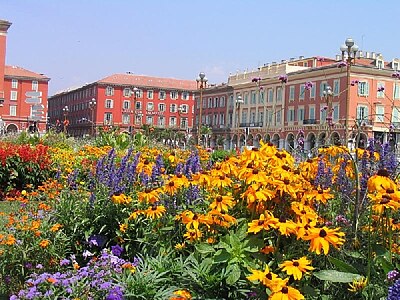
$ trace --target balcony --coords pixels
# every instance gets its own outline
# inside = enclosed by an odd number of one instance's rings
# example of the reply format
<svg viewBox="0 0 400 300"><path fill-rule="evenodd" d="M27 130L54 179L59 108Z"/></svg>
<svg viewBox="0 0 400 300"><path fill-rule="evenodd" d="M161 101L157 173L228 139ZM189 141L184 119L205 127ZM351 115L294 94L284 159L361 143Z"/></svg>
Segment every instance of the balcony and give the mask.
<svg viewBox="0 0 400 300"><path fill-rule="evenodd" d="M358 125L361 126L372 126L372 121L368 119L357 119L355 120Z"/></svg>
<svg viewBox="0 0 400 300"><path fill-rule="evenodd" d="M239 127L252 127L250 128L257 127L263 127L263 122L254 122L250 123L240 123Z"/></svg>
<svg viewBox="0 0 400 300"><path fill-rule="evenodd" d="M317 124L316 119L304 119L303 121L303 125L313 125Z"/></svg>

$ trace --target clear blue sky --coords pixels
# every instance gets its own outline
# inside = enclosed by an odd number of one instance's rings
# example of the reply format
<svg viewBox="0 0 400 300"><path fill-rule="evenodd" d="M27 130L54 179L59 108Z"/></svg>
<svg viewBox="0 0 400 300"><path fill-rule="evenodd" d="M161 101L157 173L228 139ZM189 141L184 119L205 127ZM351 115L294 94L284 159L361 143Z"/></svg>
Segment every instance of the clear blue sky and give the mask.
<svg viewBox="0 0 400 300"><path fill-rule="evenodd" d="M382 53L386 61L400 56L400 47L398 13L398 1L392 0L381 1L365 0L303 0L270 1L232 0L141 0L0 0L0 19L5 19L13 23L9 31L6 58L6 64L19 66L50 77L49 90L50 95L62 90L92 82L115 73L132 72L136 74L184 79L195 79L200 71L204 71L210 83L225 83L229 74L244 69L252 70L265 63L301 56L325 56L334 57L347 37L353 37L362 50Z"/></svg>

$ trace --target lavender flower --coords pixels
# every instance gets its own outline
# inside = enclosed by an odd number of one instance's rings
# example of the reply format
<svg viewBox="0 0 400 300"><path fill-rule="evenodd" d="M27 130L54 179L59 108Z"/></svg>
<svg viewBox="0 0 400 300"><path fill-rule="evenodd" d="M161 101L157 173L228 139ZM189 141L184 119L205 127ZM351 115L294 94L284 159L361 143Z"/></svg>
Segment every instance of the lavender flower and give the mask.
<svg viewBox="0 0 400 300"><path fill-rule="evenodd" d="M390 287L389 287L387 300L396 300L400 299L400 279L399 279Z"/></svg>
<svg viewBox="0 0 400 300"><path fill-rule="evenodd" d="M289 82L288 81L288 76L286 75L280 75L278 78L278 80L280 80L282 84L285 83Z"/></svg>
<svg viewBox="0 0 400 300"><path fill-rule="evenodd" d="M123 295L123 291L122 291L121 287L117 286L110 290L110 291L106 298L106 300L122 300L124 299Z"/></svg>
<svg viewBox="0 0 400 300"><path fill-rule="evenodd" d="M117 245L111 247L111 250L114 255L118 257L120 257L123 252L123 248L117 244Z"/></svg>
<svg viewBox="0 0 400 300"><path fill-rule="evenodd" d="M400 278L400 272L397 270L392 270L390 271L389 271L387 275L387 279L390 281L394 281Z"/></svg>

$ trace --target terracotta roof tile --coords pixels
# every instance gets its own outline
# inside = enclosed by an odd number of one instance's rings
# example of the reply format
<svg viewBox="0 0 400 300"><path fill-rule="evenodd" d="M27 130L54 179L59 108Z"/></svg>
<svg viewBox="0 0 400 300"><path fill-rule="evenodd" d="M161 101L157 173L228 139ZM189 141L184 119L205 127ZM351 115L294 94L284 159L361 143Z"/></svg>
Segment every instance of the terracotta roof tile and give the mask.
<svg viewBox="0 0 400 300"><path fill-rule="evenodd" d="M153 87L164 88L173 88L187 90L197 90L197 84L195 80L183 80L171 78L165 78L146 76L142 75L124 74L115 74L110 76L108 76L96 82L99 83L103 83L124 85L141 86Z"/></svg>
<svg viewBox="0 0 400 300"><path fill-rule="evenodd" d="M45 80L49 80L51 79L41 74L36 73L17 66L10 66L6 65L5 68L5 76L16 77L25 77L37 79Z"/></svg>

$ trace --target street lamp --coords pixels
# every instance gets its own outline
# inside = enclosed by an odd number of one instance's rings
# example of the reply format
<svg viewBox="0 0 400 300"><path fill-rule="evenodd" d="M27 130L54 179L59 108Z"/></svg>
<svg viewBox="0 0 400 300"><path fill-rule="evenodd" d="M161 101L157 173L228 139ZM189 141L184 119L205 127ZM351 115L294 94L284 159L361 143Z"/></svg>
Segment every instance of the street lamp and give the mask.
<svg viewBox="0 0 400 300"><path fill-rule="evenodd" d="M202 117L203 97L203 89L205 89L207 84L208 79L205 77L205 73L204 72L200 72L199 75L196 80L197 84L197 87L200 91L200 105L199 109L198 128L198 139L197 144L200 145L201 135L201 127Z"/></svg>
<svg viewBox="0 0 400 300"><path fill-rule="evenodd" d="M236 106L237 126L238 131L240 128L240 105L244 103L244 101L241 95L237 95L235 102ZM245 131L245 144L246 142L246 129ZM237 141L239 145L239 141L240 136Z"/></svg>
<svg viewBox="0 0 400 300"><path fill-rule="evenodd" d="M140 92L138 88L136 87L134 87L131 92L131 96L133 95L135 111L135 120L132 122L134 123L133 126L135 128L136 121L136 117L137 115L140 119L140 129L142 126L142 117L143 115L141 111L137 112L136 101L138 96Z"/></svg>
<svg viewBox="0 0 400 300"><path fill-rule="evenodd" d="M326 90L323 91L323 98L325 99L326 105L321 110L321 112L325 111L326 132L325 134L326 134L325 138L329 138L330 134L330 130L332 125L333 125L333 121L332 114L333 116L332 105L332 98L333 94L332 90L330 86L328 86L327 85Z"/></svg>
<svg viewBox="0 0 400 300"><path fill-rule="evenodd" d="M63 107L64 123L64 134L67 134L67 127L68 125L67 116L69 112L69 108L66 104L64 108Z"/></svg>
<svg viewBox="0 0 400 300"><path fill-rule="evenodd" d="M89 102L89 107L91 111L91 135L94 136L95 136L95 122L94 118L95 114L95 108L97 103L95 98L92 98Z"/></svg>
<svg viewBox="0 0 400 300"><path fill-rule="evenodd" d="M356 54L359 48L355 43L353 39L352 38L348 38L344 41L346 42L340 48L342 55L342 61L346 61L347 73L347 82L346 103L346 107L345 130L345 145L347 146L349 135L349 127L350 99L350 73L351 63L355 64ZM345 58L345 54L347 54L347 58Z"/></svg>

